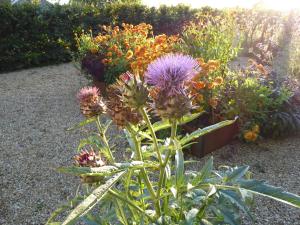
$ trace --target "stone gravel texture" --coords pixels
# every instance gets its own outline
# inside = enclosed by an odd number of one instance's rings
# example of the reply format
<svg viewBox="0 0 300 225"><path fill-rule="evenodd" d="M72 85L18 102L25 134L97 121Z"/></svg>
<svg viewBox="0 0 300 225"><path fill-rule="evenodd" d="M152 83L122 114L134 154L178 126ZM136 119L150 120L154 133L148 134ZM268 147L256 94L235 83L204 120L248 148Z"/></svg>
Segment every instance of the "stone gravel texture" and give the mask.
<svg viewBox="0 0 300 225"><path fill-rule="evenodd" d="M81 134L79 131L67 132L65 129L82 120L75 97L78 90L88 83L85 79L72 64L63 64L61 65L30 69L0 75L0 214L0 225L25 225L44 224L52 211L73 195L79 183L78 179L57 173L54 168L64 165L70 165ZM280 140L269 140L256 145L247 145L236 142L214 153L215 165L241 165L246 164L251 166L255 178L268 180L272 184L280 186L294 193L300 194L300 135ZM269 200L257 198L257 205L252 209L257 218L256 224L265 225L300 225L300 210ZM197 169L203 165L208 156L193 166ZM113 128L110 132L116 138L121 132Z"/></svg>
<svg viewBox="0 0 300 225"><path fill-rule="evenodd" d="M278 140L265 140L258 144L244 144L236 141L210 154L199 160L200 162L191 169L200 169L211 156L214 158L214 162L215 168L222 165L234 166L239 165L249 165L254 179L265 180L270 184L276 186L281 187L290 192L300 195L300 134L294 136ZM252 212L256 220L254 224L261 225L300 225L300 209L285 204L271 199L259 196L260 197L255 197L255 203ZM246 220L244 224L251 225L251 221Z"/></svg>

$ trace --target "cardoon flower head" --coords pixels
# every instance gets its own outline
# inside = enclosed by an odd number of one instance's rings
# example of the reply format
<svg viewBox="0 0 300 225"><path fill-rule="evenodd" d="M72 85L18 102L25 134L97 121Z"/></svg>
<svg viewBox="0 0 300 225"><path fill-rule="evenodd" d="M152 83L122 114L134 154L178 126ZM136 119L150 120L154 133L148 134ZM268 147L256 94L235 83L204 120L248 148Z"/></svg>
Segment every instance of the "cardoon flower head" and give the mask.
<svg viewBox="0 0 300 225"><path fill-rule="evenodd" d="M98 98L99 94L99 92L98 88L94 87L84 87L77 93L77 97L80 102L83 101L85 101L92 98Z"/></svg>
<svg viewBox="0 0 300 225"><path fill-rule="evenodd" d="M84 116L89 117L95 116L103 113L106 111L106 107L104 103L99 95L99 90L95 87L84 87L78 92L77 97L80 103L80 107L81 111Z"/></svg>
<svg viewBox="0 0 300 225"><path fill-rule="evenodd" d="M77 166L86 167L97 167L104 166L105 164L105 163L101 158L100 154L96 154L94 150L92 148L90 151L84 150L79 154L74 157L75 163Z"/></svg>
<svg viewBox="0 0 300 225"><path fill-rule="evenodd" d="M157 59L149 65L146 72L145 77L147 83L156 87L162 90L168 90L167 95L171 95L182 92L184 88L184 84L188 81L192 79L197 73L198 65L197 61L190 56L179 54L168 54Z"/></svg>
<svg viewBox="0 0 300 225"><path fill-rule="evenodd" d="M142 81L138 75L134 75L128 72L127 72L123 74L122 74L117 81L116 88L120 89L121 95L121 99L128 107L136 109L140 108L146 105L146 103L148 99L148 95L149 93L147 88L143 81Z"/></svg>

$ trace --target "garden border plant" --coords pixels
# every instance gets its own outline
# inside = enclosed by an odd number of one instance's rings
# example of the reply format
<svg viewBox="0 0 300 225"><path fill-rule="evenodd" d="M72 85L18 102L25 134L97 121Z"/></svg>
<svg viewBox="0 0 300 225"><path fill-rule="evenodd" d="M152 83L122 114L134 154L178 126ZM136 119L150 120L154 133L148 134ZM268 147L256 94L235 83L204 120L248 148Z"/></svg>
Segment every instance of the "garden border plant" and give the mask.
<svg viewBox="0 0 300 225"><path fill-rule="evenodd" d="M191 79L198 73L199 65L197 61L189 56L177 54L171 54L161 57L150 64L144 76L128 73L123 74L118 81L108 90L112 95L104 102L96 88L83 88L78 94L81 112L88 118L74 128L82 127L88 124L95 124L98 131L80 142L79 148L92 149L83 151L75 157L75 167L62 167L58 171L80 176L88 191L83 195L77 197L56 211L49 219L47 224L73 224L81 218L89 224L202 224L240 224L242 218L240 212L244 212L249 218L253 219L247 206L251 203L252 194L259 194L288 204L300 208L300 197L269 185L265 182L252 179L247 166L235 167L222 167L217 170L213 170L213 159L209 160L200 171L186 171L183 151L197 138L216 129L232 124L234 120L223 121L182 136L177 134L177 127L200 116L201 112L191 114L190 111L197 105L193 105L191 91ZM119 163L114 156L114 151L120 151L124 149L113 149L109 143L106 134L110 121L102 123L101 117L107 113L114 123L125 132L131 154L131 158ZM72 209L63 222L53 222L58 214L67 209ZM170 137L163 139L158 139L155 133L165 129L171 129ZM162 120L152 124L148 111L153 110Z"/></svg>

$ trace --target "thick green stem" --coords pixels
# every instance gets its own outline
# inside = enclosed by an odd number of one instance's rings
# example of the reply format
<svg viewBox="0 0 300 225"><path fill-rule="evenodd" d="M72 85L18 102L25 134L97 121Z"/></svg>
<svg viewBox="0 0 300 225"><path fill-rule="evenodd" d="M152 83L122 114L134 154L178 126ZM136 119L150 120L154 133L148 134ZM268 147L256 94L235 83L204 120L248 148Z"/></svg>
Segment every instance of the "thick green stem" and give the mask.
<svg viewBox="0 0 300 225"><path fill-rule="evenodd" d="M159 149L156 135L150 120L148 115L145 109L143 108L142 108L139 110L145 121L148 127L148 129L149 129L153 140L154 146L155 152L156 150L157 155L160 165L164 164L163 163L162 157L160 152Z"/></svg>
<svg viewBox="0 0 300 225"><path fill-rule="evenodd" d="M150 215L146 214L143 209L142 209L134 203L132 202L128 199L124 197L118 193L114 191L111 189L107 192L113 196L128 204L130 206L143 214L145 214L152 222L152 217L151 219Z"/></svg>
<svg viewBox="0 0 300 225"><path fill-rule="evenodd" d="M156 196L155 192L145 168L141 168L141 174L152 199L154 201L156 213L160 216L160 206L159 202L156 198ZM142 153L141 151L140 144L134 131L128 126L127 128L129 132L134 143L137 156L137 159L141 161L143 161Z"/></svg>
<svg viewBox="0 0 300 225"><path fill-rule="evenodd" d="M159 201L160 197L163 183L163 181L165 177L165 169L168 163L171 153L172 150L168 150L165 160L163 163L163 164L160 169L159 181L158 183L157 198ZM176 120L172 120L171 133L171 137L170 137L172 145L174 146L175 137L176 137L177 126L177 122Z"/></svg>
<svg viewBox="0 0 300 225"><path fill-rule="evenodd" d="M99 133L102 140L106 148L109 155L109 159L111 163L115 163L115 160L110 148L108 141L106 137L105 132L102 126L101 125L99 116L97 116L96 122Z"/></svg>

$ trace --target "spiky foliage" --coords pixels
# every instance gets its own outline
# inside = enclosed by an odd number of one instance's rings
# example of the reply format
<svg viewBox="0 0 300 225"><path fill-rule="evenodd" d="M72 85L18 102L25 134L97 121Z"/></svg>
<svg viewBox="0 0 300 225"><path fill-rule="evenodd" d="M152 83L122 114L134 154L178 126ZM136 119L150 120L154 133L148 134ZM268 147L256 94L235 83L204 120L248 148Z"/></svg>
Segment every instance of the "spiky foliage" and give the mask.
<svg viewBox="0 0 300 225"><path fill-rule="evenodd" d="M84 150L79 154L74 157L75 163L75 165L82 167L97 167L104 166L105 164L105 163L101 158L100 154L96 154L94 150L92 148L90 151Z"/></svg>
<svg viewBox="0 0 300 225"><path fill-rule="evenodd" d="M83 115L87 117L91 117L96 116L102 114L106 112L106 106L103 101L99 94L100 94L98 89L95 87L84 87L78 92L77 97L80 103L80 109Z"/></svg>
<svg viewBox="0 0 300 225"><path fill-rule="evenodd" d="M190 56L179 54L168 54L156 60L149 65L146 72L145 77L147 83L156 87L163 90L166 90L165 94L167 94L167 96L177 94L184 90L185 83L189 81L196 75L197 71L198 65L197 61Z"/></svg>
<svg viewBox="0 0 300 225"><path fill-rule="evenodd" d="M115 88L119 88L121 93L122 93L122 101L129 107L136 109L138 109L146 105L148 100L149 93L148 89L145 84L139 77L138 75L134 75L128 72L123 74L122 74L117 82L117 87Z"/></svg>
<svg viewBox="0 0 300 225"><path fill-rule="evenodd" d="M148 68L145 77L147 83L153 86L151 95L153 100L152 107L158 116L162 118L179 119L186 114L192 109L192 104L190 91L187 87L190 83L191 79L196 75L198 69L198 64L196 60L189 56L184 55L180 54L169 54L158 59L151 63Z"/></svg>
<svg viewBox="0 0 300 225"><path fill-rule="evenodd" d="M152 95L153 101L151 105L155 112L159 117L164 118L179 119L188 113L189 113L192 108L192 103L191 98L186 91L181 93L182 94L174 94L170 96L167 95L168 90L158 90L157 92Z"/></svg>
<svg viewBox="0 0 300 225"><path fill-rule="evenodd" d="M142 119L141 115L134 109L127 106L127 105L122 99L122 93L119 86L117 84L109 87L107 93L108 91L108 100L107 104L108 108L108 112L115 124L120 128L124 128L126 125L131 124L138 124Z"/></svg>

